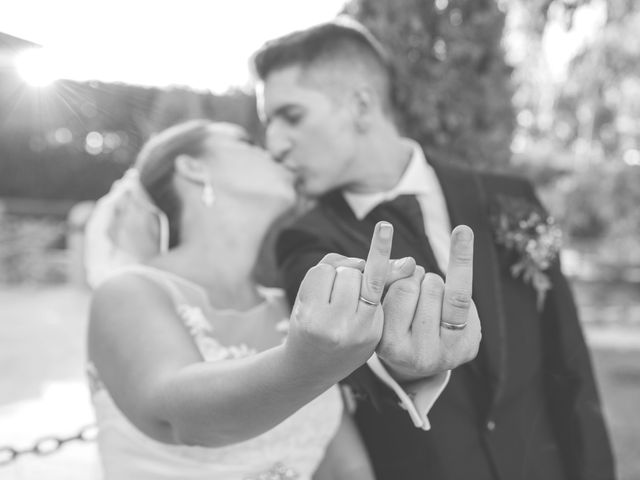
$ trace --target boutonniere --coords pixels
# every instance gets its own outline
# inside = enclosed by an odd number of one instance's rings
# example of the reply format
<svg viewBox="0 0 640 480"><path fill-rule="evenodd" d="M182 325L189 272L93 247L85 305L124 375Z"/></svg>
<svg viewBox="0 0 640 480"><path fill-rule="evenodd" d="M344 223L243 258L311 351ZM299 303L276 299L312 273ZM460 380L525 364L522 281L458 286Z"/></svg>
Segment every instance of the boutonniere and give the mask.
<svg viewBox="0 0 640 480"><path fill-rule="evenodd" d="M537 307L540 312L543 307L547 291L551 288L551 282L546 272L558 256L561 246L562 236L561 231L553 219L538 205L517 197L505 196L498 196L491 212L491 221L493 226L496 243L512 253L515 259L510 268L511 273L514 278L520 277L534 288L537 294Z"/></svg>

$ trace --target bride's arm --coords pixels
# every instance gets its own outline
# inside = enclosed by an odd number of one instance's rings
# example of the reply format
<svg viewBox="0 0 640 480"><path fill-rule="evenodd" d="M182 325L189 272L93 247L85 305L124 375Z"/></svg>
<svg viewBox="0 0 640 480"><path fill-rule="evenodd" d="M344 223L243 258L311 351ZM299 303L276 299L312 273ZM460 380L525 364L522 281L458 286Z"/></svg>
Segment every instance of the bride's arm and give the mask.
<svg viewBox="0 0 640 480"><path fill-rule="evenodd" d="M391 240L374 240L376 253L369 257L364 276L355 268L338 268L323 262L310 270L301 287L299 296L292 313L290 330L285 344L246 358L205 363L166 294L159 286L133 275L116 277L102 285L96 293L91 308L89 331L89 355L116 404L137 427L151 437L164 442L209 446L221 446L245 440L269 430L366 361L373 352L382 332L382 309L359 302L360 284L369 286L368 297L379 303L387 270Z"/></svg>
<svg viewBox="0 0 640 480"><path fill-rule="evenodd" d="M128 275L116 278L99 289L92 304L89 331L89 355L99 372L101 379L122 412L143 432L159 441L192 445L219 446L245 440L270 429L339 380L342 373L330 368L311 368L309 360L303 363L284 345L244 358L214 362L205 362L176 314L170 301L159 287L145 280Z"/></svg>
<svg viewBox="0 0 640 480"><path fill-rule="evenodd" d="M374 480L375 478L369 458L352 416L345 409L339 429L327 448L324 458L314 475L312 480Z"/></svg>

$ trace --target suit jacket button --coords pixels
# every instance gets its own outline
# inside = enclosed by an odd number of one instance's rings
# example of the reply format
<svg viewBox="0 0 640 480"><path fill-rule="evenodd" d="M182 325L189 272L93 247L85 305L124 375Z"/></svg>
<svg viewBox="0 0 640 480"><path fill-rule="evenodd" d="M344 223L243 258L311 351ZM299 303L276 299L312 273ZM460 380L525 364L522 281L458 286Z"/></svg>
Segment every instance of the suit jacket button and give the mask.
<svg viewBox="0 0 640 480"><path fill-rule="evenodd" d="M486 429L491 432L495 430L496 426L496 425L495 421L491 420L488 420L486 424Z"/></svg>

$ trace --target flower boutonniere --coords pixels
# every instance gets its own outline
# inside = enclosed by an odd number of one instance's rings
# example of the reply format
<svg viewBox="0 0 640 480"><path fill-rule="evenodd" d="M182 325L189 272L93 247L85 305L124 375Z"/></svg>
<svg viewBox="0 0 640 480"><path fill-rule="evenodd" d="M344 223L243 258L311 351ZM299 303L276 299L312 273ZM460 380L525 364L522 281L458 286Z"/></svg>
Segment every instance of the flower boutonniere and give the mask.
<svg viewBox="0 0 640 480"><path fill-rule="evenodd" d="M497 197L495 205L491 212L491 221L493 226L496 243L514 254L515 260L511 266L510 271L514 278L521 277L527 283L533 286L537 294L537 307L540 312L543 307L547 291L551 288L551 282L546 272L558 256L560 250L562 237L561 231L552 217L548 215L540 206L529 202L521 198L501 195Z"/></svg>

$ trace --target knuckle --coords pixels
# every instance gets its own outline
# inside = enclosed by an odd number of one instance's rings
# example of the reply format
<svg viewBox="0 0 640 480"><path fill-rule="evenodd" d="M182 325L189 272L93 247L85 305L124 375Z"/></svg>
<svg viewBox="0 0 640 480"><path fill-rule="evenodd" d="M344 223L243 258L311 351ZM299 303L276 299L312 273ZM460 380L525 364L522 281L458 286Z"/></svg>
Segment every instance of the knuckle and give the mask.
<svg viewBox="0 0 640 480"><path fill-rule="evenodd" d="M449 305L457 309L469 309L472 304L472 299L469 293L457 290L450 293L447 297L447 301Z"/></svg>
<svg viewBox="0 0 640 480"><path fill-rule="evenodd" d="M372 278L367 278L366 281L366 285L371 291L376 292L382 292L385 286L385 282L383 278L374 277Z"/></svg>
<svg viewBox="0 0 640 480"><path fill-rule="evenodd" d="M321 263L319 264L314 266L310 271L321 274L332 273L335 271L334 267L331 265L325 263Z"/></svg>
<svg viewBox="0 0 640 480"><path fill-rule="evenodd" d="M406 296L417 296L420 292L420 287L418 283L409 279L396 282L396 286L395 290L396 290L398 294Z"/></svg>
<svg viewBox="0 0 640 480"><path fill-rule="evenodd" d="M334 331L320 332L318 333L324 336L325 343L329 344L333 348L337 348L343 344L343 336L341 332L336 330L332 330Z"/></svg>
<svg viewBox="0 0 640 480"><path fill-rule="evenodd" d="M466 249L459 249L455 251L453 258L456 263L465 266L473 264L473 251L470 249L464 248Z"/></svg>
<svg viewBox="0 0 640 480"><path fill-rule="evenodd" d="M346 266L340 266L336 268L336 273L342 277L344 277L343 276L351 278L358 278L361 276L361 272L357 269L352 267Z"/></svg>
<svg viewBox="0 0 640 480"><path fill-rule="evenodd" d="M378 241L380 242L375 242L374 247L375 251L379 254L383 255L384 256L388 255L390 252L391 247L390 243L386 242L382 242Z"/></svg>
<svg viewBox="0 0 640 480"><path fill-rule="evenodd" d="M414 276L420 280L422 280L426 274L426 271L423 266L417 265L414 272Z"/></svg>
<svg viewBox="0 0 640 480"><path fill-rule="evenodd" d="M334 278L336 271L334 267L328 264L318 264L310 269L307 273L303 281L304 286L308 289L314 289L318 283L327 282Z"/></svg>
<svg viewBox="0 0 640 480"><path fill-rule="evenodd" d="M440 275L430 272L425 274L422 284L429 288L436 289L444 289L445 284L443 279Z"/></svg>
<svg viewBox="0 0 640 480"><path fill-rule="evenodd" d="M329 253L324 256L320 262L320 264L330 264L338 261L344 258L342 255L335 253Z"/></svg>
<svg viewBox="0 0 640 480"><path fill-rule="evenodd" d="M425 295L431 299L442 299L445 290L444 285L442 278L437 275L433 274L427 274L421 286L421 294Z"/></svg>
<svg viewBox="0 0 640 480"><path fill-rule="evenodd" d="M331 349L337 349L343 342L343 334L338 328L327 328L318 324L317 322L305 322L303 326L304 333L315 343L327 346Z"/></svg>

